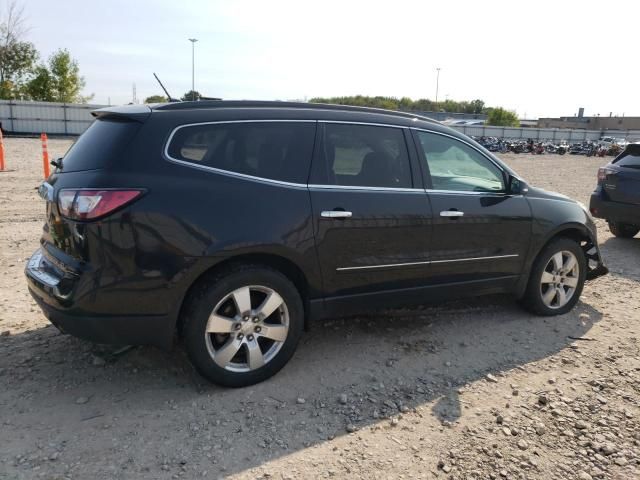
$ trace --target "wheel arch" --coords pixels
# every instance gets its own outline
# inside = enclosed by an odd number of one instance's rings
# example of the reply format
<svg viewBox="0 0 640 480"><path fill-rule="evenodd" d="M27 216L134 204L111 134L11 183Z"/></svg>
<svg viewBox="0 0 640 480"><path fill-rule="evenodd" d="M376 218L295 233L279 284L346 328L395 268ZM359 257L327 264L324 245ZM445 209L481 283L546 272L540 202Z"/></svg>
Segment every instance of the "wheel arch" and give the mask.
<svg viewBox="0 0 640 480"><path fill-rule="evenodd" d="M249 253L233 256L225 259L217 263L205 270L193 280L183 296L176 320L176 329L179 336L181 336L184 319L185 308L191 297L200 285L212 277L219 275L225 271L230 272L236 267L240 265L250 265L265 266L273 269L281 273L291 281L299 292L302 300L305 313L305 328L308 327L308 322L310 306L310 288L308 280L301 268L293 261L283 256L271 253Z"/></svg>
<svg viewBox="0 0 640 480"><path fill-rule="evenodd" d="M525 269L517 286L516 297L521 298L524 294L528 284L531 273L531 269L533 264L545 247L558 238L568 238L577 242L585 252L586 257L589 262L589 256L587 252L594 246L596 241L586 226L578 223L571 223L562 225L551 231L539 242L536 245L529 256Z"/></svg>

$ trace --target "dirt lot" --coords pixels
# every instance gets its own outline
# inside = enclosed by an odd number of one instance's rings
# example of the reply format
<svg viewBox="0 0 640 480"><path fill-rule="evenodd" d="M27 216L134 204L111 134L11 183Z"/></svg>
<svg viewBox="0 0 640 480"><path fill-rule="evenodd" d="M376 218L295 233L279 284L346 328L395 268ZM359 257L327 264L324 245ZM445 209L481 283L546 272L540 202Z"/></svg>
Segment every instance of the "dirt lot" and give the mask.
<svg viewBox="0 0 640 480"><path fill-rule="evenodd" d="M144 347L121 352L115 347L96 346L61 334L47 323L28 294L22 272L25 261L38 245L44 206L34 191L40 180L39 139L12 139L5 141L9 171L0 176L0 478L142 479L205 478L391 478L640 479L640 238L625 240L614 239L599 221L600 244L612 274L587 284L579 305L568 315L544 320L523 312L511 298L494 297L318 323L306 334L292 362L272 380L243 390L226 390L208 384L193 371L180 348L170 352ZM561 192L586 203L602 158L516 155L504 159L533 184ZM61 155L70 143L66 140L51 140L50 151Z"/></svg>

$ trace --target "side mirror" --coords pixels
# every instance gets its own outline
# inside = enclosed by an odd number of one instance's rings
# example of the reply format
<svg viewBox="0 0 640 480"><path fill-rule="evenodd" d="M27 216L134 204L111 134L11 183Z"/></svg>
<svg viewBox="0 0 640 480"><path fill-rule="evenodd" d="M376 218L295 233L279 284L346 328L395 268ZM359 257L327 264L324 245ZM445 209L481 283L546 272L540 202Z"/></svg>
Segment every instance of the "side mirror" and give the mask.
<svg viewBox="0 0 640 480"><path fill-rule="evenodd" d="M528 185L522 180L512 175L509 175L508 193L512 195L525 195L528 191Z"/></svg>

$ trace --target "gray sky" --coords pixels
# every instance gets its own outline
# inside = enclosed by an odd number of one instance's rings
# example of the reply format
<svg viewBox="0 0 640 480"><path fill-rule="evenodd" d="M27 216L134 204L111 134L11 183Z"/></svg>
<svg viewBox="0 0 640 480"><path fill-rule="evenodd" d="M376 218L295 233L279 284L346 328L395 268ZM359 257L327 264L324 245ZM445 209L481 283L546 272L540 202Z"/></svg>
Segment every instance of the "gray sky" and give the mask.
<svg viewBox="0 0 640 480"><path fill-rule="evenodd" d="M155 70L174 97L179 96L191 88L191 37L196 37L196 89L205 95L234 99L301 99L307 97L361 94L435 98L437 66L441 68L439 97L458 100L480 98L490 105L501 105L527 117L572 115L583 105L587 113L640 115L638 29L640 1L540 0L533 2L482 0L461 0L437 2L392 0L382 1L210 1L40 0L24 1L31 30L28 36L45 58L58 48L68 48L79 64L86 81L86 93L95 93L94 103L130 103L135 82L139 99L161 92L151 74Z"/></svg>

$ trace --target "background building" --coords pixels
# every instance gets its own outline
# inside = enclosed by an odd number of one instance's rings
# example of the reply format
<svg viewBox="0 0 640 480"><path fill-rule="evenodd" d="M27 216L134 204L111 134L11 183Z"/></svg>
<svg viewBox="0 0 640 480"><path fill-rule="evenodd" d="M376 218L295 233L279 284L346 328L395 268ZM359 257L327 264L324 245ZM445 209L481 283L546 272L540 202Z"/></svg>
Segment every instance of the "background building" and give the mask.
<svg viewBox="0 0 640 480"><path fill-rule="evenodd" d="M596 116L590 117L584 116L584 109L580 108L577 116L570 117L548 118L539 118L537 124L537 128L561 128L574 129L597 130L640 130L640 117L611 116L611 113L608 117Z"/></svg>

